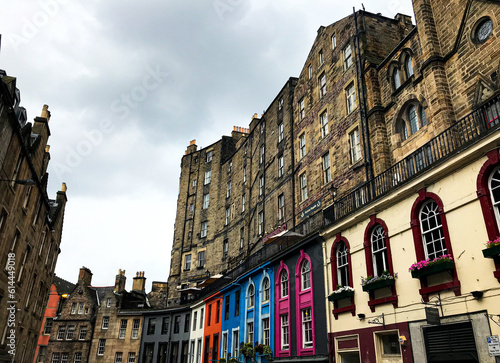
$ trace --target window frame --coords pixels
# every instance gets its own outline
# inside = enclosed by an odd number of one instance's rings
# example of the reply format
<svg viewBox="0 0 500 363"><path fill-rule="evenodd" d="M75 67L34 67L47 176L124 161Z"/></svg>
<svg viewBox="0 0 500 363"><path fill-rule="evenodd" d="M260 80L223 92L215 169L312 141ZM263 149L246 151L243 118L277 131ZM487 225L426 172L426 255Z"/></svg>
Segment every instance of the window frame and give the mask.
<svg viewBox="0 0 500 363"><path fill-rule="evenodd" d="M299 182L300 190L301 202L303 202L306 200L307 200L308 195L307 194L307 177L306 172L303 172L303 173L299 175Z"/></svg>
<svg viewBox="0 0 500 363"><path fill-rule="evenodd" d="M420 212L423 206L430 198L437 204L442 226L442 231L446 248L449 255L454 256L448 228L446 215L444 212L443 204L438 195L428 192L424 188L418 191L418 196L413 204L411 211L411 225L416 256L416 260L420 261L425 259L425 252L422 237L420 221ZM455 266L452 272L452 281L431 286L428 286L427 279L425 278L420 279L421 288L419 292L424 302L429 302L429 293L434 293L446 289L451 289L457 297L461 294L460 285Z"/></svg>
<svg viewBox="0 0 500 363"><path fill-rule="evenodd" d="M344 71L346 71L352 66L353 62L351 44L349 43L342 49L343 61Z"/></svg>
<svg viewBox="0 0 500 363"><path fill-rule="evenodd" d="M328 152L322 156L323 177L323 184L327 184L327 183L331 182L331 172L330 153Z"/></svg>
<svg viewBox="0 0 500 363"><path fill-rule="evenodd" d="M319 98L323 98L326 94L327 90L326 77L325 73L323 72L318 79L319 93Z"/></svg>
<svg viewBox="0 0 500 363"><path fill-rule="evenodd" d="M320 119L321 137L324 138L329 134L328 118L328 114L327 109L320 114Z"/></svg>
<svg viewBox="0 0 500 363"><path fill-rule="evenodd" d="M346 102L346 108L347 114L351 114L357 107L356 91L355 84L356 83L352 82L345 88Z"/></svg>
<svg viewBox="0 0 500 363"><path fill-rule="evenodd" d="M349 285L352 289L353 285L352 266L350 250L350 246L348 240L339 233L333 243L330 252L330 260L332 279L332 289L335 290L339 284L338 274L337 257L337 251L342 243L345 245L347 253L348 273ZM334 307L333 312L334 317L337 321L339 313L351 312L352 315L355 316L356 307L355 304L354 299L350 299L350 304L340 307L338 301L333 302Z"/></svg>
<svg viewBox="0 0 500 363"><path fill-rule="evenodd" d="M348 133L349 141L349 145L351 164L353 165L362 160L361 147L361 139L359 133L359 127L355 127ZM354 136L354 141L353 139Z"/></svg>
<svg viewBox="0 0 500 363"><path fill-rule="evenodd" d="M302 159L306 154L306 147L305 132L304 132L300 135L299 136L299 159Z"/></svg>

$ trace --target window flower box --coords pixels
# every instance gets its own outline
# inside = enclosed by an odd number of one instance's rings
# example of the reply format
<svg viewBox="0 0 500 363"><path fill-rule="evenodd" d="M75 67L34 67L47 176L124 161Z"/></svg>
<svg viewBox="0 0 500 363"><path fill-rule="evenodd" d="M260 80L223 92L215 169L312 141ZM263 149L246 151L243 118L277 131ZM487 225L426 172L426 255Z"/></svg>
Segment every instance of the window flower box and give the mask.
<svg viewBox="0 0 500 363"><path fill-rule="evenodd" d="M374 279L371 281L366 282L362 287L363 291L368 292L387 287L391 287L395 285L395 278L390 275L389 274L390 278L386 278Z"/></svg>
<svg viewBox="0 0 500 363"><path fill-rule="evenodd" d="M497 239L493 241L488 241L486 245L487 245L487 248L482 250L483 256L486 258L492 258L496 257L500 255L500 238Z"/></svg>
<svg viewBox="0 0 500 363"><path fill-rule="evenodd" d="M348 286L343 286L345 287L339 287L328 296L328 300L331 301L336 301L347 298L352 298L354 295L354 290L353 288Z"/></svg>
<svg viewBox="0 0 500 363"><path fill-rule="evenodd" d="M451 255L444 255L432 260L428 259L426 260L420 261L412 265L409 270L412 274L412 278L420 278L435 274L446 271L452 271L455 265L453 259Z"/></svg>

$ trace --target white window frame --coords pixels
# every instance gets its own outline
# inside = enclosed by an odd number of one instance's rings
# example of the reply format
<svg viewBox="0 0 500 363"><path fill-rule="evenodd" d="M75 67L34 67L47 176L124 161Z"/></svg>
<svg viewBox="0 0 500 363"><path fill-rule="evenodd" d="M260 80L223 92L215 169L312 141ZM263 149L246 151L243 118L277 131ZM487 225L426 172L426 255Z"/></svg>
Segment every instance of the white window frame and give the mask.
<svg viewBox="0 0 500 363"><path fill-rule="evenodd" d="M255 285L252 283L250 283L247 289L247 296L248 298L247 309L251 309L254 308L255 304Z"/></svg>
<svg viewBox="0 0 500 363"><path fill-rule="evenodd" d="M280 275L280 294L281 294L280 298L284 298L289 296L289 288L288 284L289 282L289 278L287 270L283 269Z"/></svg>
<svg viewBox="0 0 500 363"><path fill-rule="evenodd" d="M285 351L289 350L289 314L288 313L280 315L280 324L281 344L281 350Z"/></svg>
<svg viewBox="0 0 500 363"><path fill-rule="evenodd" d="M305 118L305 101L303 97L299 102L299 119L302 120Z"/></svg>
<svg viewBox="0 0 500 363"><path fill-rule="evenodd" d="M204 250L198 252L198 267L203 268L205 266L206 260L206 251ZM204 258L201 258L202 257Z"/></svg>
<svg viewBox="0 0 500 363"><path fill-rule="evenodd" d="M118 338L121 339L125 339L128 322L127 319L121 319L120 322L119 334Z"/></svg>
<svg viewBox="0 0 500 363"><path fill-rule="evenodd" d="M324 54L322 48L319 52L319 60L320 66L324 64Z"/></svg>
<svg viewBox="0 0 500 363"><path fill-rule="evenodd" d="M324 72L320 77L319 80L319 97L321 98L326 95L326 76Z"/></svg>
<svg viewBox="0 0 500 363"><path fill-rule="evenodd" d="M301 291L303 291L311 288L311 268L310 263L308 259L304 259L301 264L301 272L300 270L301 276Z"/></svg>
<svg viewBox="0 0 500 363"><path fill-rule="evenodd" d="M355 127L349 134L349 142L351 159L351 163L354 164L361 160L361 149L359 131L359 127Z"/></svg>
<svg viewBox="0 0 500 363"><path fill-rule="evenodd" d="M211 170L207 170L209 171L205 171L204 184L205 185L207 185L211 183Z"/></svg>
<svg viewBox="0 0 500 363"><path fill-rule="evenodd" d="M326 110L320 114L320 118L321 134L322 138L324 138L329 134L328 119L328 114Z"/></svg>
<svg viewBox="0 0 500 363"><path fill-rule="evenodd" d="M354 111L357 106L356 99L356 94L354 82L353 81L346 89L346 104L347 114L349 114Z"/></svg>
<svg viewBox="0 0 500 363"><path fill-rule="evenodd" d="M342 51L343 57L343 59L344 71L348 70L352 65L353 63L351 45L349 44L347 44Z"/></svg>
<svg viewBox="0 0 500 363"><path fill-rule="evenodd" d="M203 195L203 209L208 209L209 205L210 193L207 193Z"/></svg>
<svg viewBox="0 0 500 363"><path fill-rule="evenodd" d="M231 194L231 189L232 185L231 181L228 181L227 184L227 189L226 198L230 198Z"/></svg>
<svg viewBox="0 0 500 363"><path fill-rule="evenodd" d="M104 330L104 329L108 329L109 327L110 317L108 316L103 316L102 321L101 329Z"/></svg>
<svg viewBox="0 0 500 363"><path fill-rule="evenodd" d="M432 259L448 254L441 217L439 211L439 206L432 198L422 205L419 214L419 220L421 229L422 241L426 259ZM429 246L433 244L433 252L429 254ZM434 238L435 236L439 236L438 238Z"/></svg>
<svg viewBox="0 0 500 363"><path fill-rule="evenodd" d="M259 179L259 196L262 196L264 194L264 190L265 182L264 175L261 175Z"/></svg>
<svg viewBox="0 0 500 363"><path fill-rule="evenodd" d="M262 281L262 303L265 303L270 301L270 281L269 277L265 276Z"/></svg>
<svg viewBox="0 0 500 363"><path fill-rule="evenodd" d="M139 335L140 319L134 319L133 321L131 337L133 339L138 339Z"/></svg>
<svg viewBox="0 0 500 363"><path fill-rule="evenodd" d="M106 339L99 339L98 343L97 354L99 356L103 356L105 351L105 349Z"/></svg>
<svg viewBox="0 0 500 363"><path fill-rule="evenodd" d="M260 211L258 215L258 232L259 236L263 234L264 232L264 216L263 211Z"/></svg>
<svg viewBox="0 0 500 363"><path fill-rule="evenodd" d="M303 134L299 135L299 158L302 159L306 154L306 146L305 133L301 133Z"/></svg>
<svg viewBox="0 0 500 363"><path fill-rule="evenodd" d="M207 151L206 154L206 162L208 163L212 161L213 155L213 151Z"/></svg>
<svg viewBox="0 0 500 363"><path fill-rule="evenodd" d="M388 259L386 241L385 236L385 232L383 228L379 223L373 229L370 236L370 240L371 244L372 252L373 270L374 276L380 276L384 271L388 270ZM377 265L380 260L381 266ZM380 258L377 257L380 256Z"/></svg>
<svg viewBox="0 0 500 363"><path fill-rule="evenodd" d="M270 317L267 316L262 319L262 340L264 345L270 345Z"/></svg>
<svg viewBox="0 0 500 363"><path fill-rule="evenodd" d="M191 268L191 260L192 256L191 254L187 254L186 256L185 254L184 269L185 271L189 271Z"/></svg>
<svg viewBox="0 0 500 363"><path fill-rule="evenodd" d="M115 352L115 358L114 362L117 363L122 363L123 361L123 352Z"/></svg>
<svg viewBox="0 0 500 363"><path fill-rule="evenodd" d="M309 64L308 69L308 79L311 79L312 77L312 65Z"/></svg>
<svg viewBox="0 0 500 363"><path fill-rule="evenodd" d="M323 175L323 181L325 185L331 181L331 170L330 155L331 154L327 153L322 156Z"/></svg>
<svg viewBox="0 0 500 363"><path fill-rule="evenodd" d="M282 121L278 126L278 142L279 142L283 141L284 137L284 125Z"/></svg>
<svg viewBox="0 0 500 363"><path fill-rule="evenodd" d="M278 197L278 219L279 221L283 221L285 218L285 198L284 193L281 193Z"/></svg>
<svg viewBox="0 0 500 363"><path fill-rule="evenodd" d="M200 234L200 238L205 238L207 237L208 223L207 221L203 221L205 222L201 222Z"/></svg>
<svg viewBox="0 0 500 363"><path fill-rule="evenodd" d="M307 198L307 177L305 172L299 176L300 184L301 198L301 202L306 200Z"/></svg>
<svg viewBox="0 0 500 363"><path fill-rule="evenodd" d="M336 35L334 34L332 34L331 38L332 46L332 50L336 49L337 44L336 39Z"/></svg>
<svg viewBox="0 0 500 363"><path fill-rule="evenodd" d="M284 173L284 156L282 155L281 154L278 158L278 176L279 178L283 177Z"/></svg>
<svg viewBox="0 0 500 363"><path fill-rule="evenodd" d="M313 336L312 319L311 312L313 310L309 307L302 310L301 309L302 325L302 348L304 349L308 349L313 347Z"/></svg>

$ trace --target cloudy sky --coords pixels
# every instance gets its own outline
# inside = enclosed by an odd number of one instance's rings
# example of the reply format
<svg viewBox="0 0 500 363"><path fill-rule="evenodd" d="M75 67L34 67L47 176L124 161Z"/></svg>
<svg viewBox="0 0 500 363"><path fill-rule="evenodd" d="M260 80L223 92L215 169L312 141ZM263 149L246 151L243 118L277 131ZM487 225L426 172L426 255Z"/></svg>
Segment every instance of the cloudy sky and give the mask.
<svg viewBox="0 0 500 363"><path fill-rule="evenodd" d="M4 15L0 29L1 36L0 69L17 78L22 104L27 110L29 120L40 114L43 104L48 104L51 115L49 198L54 198L63 181L68 186L62 245L56 272L61 277L76 283L79 268L84 265L92 270L94 286L112 285L119 268L126 269L128 289L136 271L145 271L148 292L152 281L166 281L168 277L181 159L190 140L196 139L198 147L204 147L231 133L233 126L248 127L253 113L263 113L290 76L298 77L320 25L326 26L352 13L353 7L361 8L361 1L308 0L30 0L4 2ZM391 17L399 12L412 15L411 0L363 0L365 10Z"/></svg>

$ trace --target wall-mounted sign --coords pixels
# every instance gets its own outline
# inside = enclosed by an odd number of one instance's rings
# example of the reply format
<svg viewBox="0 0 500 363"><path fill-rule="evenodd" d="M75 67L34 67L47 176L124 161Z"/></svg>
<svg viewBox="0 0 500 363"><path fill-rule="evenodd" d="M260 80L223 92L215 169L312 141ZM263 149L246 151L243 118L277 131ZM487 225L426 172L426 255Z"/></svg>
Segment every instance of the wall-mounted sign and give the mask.
<svg viewBox="0 0 500 363"><path fill-rule="evenodd" d="M208 273L205 273L201 274L195 275L187 278L189 282L202 280L206 279L210 277L210 274Z"/></svg>
<svg viewBox="0 0 500 363"><path fill-rule="evenodd" d="M427 324L436 325L441 325L438 308L426 307L425 308L426 320Z"/></svg>
<svg viewBox="0 0 500 363"><path fill-rule="evenodd" d="M488 346L489 355L492 356L500 356L500 344L498 335L493 335L495 336L488 336L486 337Z"/></svg>
<svg viewBox="0 0 500 363"><path fill-rule="evenodd" d="M303 219L312 213L321 208L322 202L321 204L321 199L310 205L306 208L300 213L300 219Z"/></svg>
<svg viewBox="0 0 500 363"><path fill-rule="evenodd" d="M265 244L270 238L279 234L286 231L287 225L286 227L286 223L282 225L277 229L267 235L262 239L262 243Z"/></svg>

